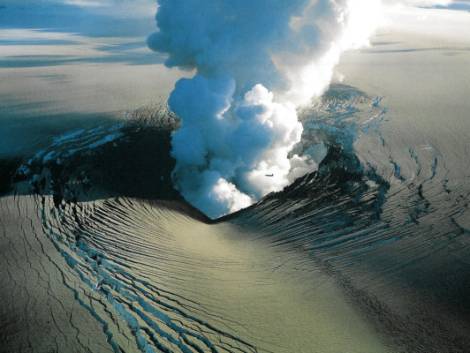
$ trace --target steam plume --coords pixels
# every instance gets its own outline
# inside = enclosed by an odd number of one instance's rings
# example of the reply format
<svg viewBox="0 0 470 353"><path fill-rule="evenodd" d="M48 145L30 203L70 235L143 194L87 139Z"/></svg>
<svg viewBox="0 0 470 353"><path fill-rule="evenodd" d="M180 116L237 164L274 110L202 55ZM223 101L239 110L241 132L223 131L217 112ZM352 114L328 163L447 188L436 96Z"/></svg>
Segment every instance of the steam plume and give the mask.
<svg viewBox="0 0 470 353"><path fill-rule="evenodd" d="M366 43L379 18L381 0L158 0L159 6L156 19L159 30L148 38L149 47L156 51L167 53L166 65L195 71L195 77L178 81L168 101L170 109L181 118L181 128L173 134L172 153L177 162L173 175L175 184L188 201L213 218L248 206L269 192L278 191L315 166L307 158L289 154L300 140L303 128L297 118L296 109L324 91L330 82L342 52Z"/></svg>

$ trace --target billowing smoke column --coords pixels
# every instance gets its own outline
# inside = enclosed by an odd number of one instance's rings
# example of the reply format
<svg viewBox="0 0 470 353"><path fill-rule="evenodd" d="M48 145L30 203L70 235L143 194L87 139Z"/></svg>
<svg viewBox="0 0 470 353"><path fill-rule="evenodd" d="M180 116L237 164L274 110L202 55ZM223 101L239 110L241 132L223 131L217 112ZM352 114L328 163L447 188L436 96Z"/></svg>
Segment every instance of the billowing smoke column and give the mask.
<svg viewBox="0 0 470 353"><path fill-rule="evenodd" d="M177 161L173 176L176 186L188 201L213 218L247 207L269 192L280 190L295 179L314 168L314 163L306 158L289 154L294 146L301 140L302 126L297 118L296 108L324 92L333 75L334 70L342 51L365 44L379 17L380 0L158 0L159 6L156 19L159 30L148 38L150 49L168 54L166 65L195 71L194 78L178 80L168 102L170 108L181 120L181 127L174 134L172 155Z"/></svg>

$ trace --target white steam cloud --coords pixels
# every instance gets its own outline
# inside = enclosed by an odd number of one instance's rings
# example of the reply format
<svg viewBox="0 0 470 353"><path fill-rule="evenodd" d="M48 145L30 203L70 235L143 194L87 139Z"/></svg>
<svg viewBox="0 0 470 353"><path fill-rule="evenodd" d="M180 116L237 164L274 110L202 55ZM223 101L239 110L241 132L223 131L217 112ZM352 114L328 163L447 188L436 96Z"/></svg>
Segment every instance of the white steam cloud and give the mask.
<svg viewBox="0 0 470 353"><path fill-rule="evenodd" d="M158 0L157 24L160 30L150 36L148 42L151 49L168 54L166 65L195 71L195 77L178 81L168 101L170 109L181 119L181 128L173 134L172 155L177 161L173 176L175 184L188 201L213 218L247 207L269 192L280 190L297 178L314 168L314 163L306 158L289 154L301 138L302 127L297 117L297 108L324 92L331 80L342 52L366 44L370 35L380 20L381 0Z"/></svg>

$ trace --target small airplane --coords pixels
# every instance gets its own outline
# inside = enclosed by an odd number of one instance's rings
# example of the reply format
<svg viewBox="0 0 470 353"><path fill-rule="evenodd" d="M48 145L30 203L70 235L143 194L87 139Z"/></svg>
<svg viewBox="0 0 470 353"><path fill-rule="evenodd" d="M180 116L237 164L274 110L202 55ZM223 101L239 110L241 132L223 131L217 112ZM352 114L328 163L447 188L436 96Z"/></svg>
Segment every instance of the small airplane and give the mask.
<svg viewBox="0 0 470 353"><path fill-rule="evenodd" d="M95 284L94 289L95 291L99 291L100 290L102 285L104 281L102 279L100 280Z"/></svg>
<svg viewBox="0 0 470 353"><path fill-rule="evenodd" d="M264 176L269 177L274 177L274 175L272 172L271 174L267 174Z"/></svg>

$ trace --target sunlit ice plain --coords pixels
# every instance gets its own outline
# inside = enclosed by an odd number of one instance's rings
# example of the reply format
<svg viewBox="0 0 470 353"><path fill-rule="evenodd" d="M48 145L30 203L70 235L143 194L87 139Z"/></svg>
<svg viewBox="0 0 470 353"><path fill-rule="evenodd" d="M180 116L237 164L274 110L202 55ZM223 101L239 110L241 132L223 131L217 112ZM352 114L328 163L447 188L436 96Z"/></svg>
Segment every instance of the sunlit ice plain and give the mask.
<svg viewBox="0 0 470 353"><path fill-rule="evenodd" d="M285 3L209 1L7 1L0 3L0 352L350 352L462 353L470 351L469 182L470 3L463 1L293 1L289 7Z"/></svg>

